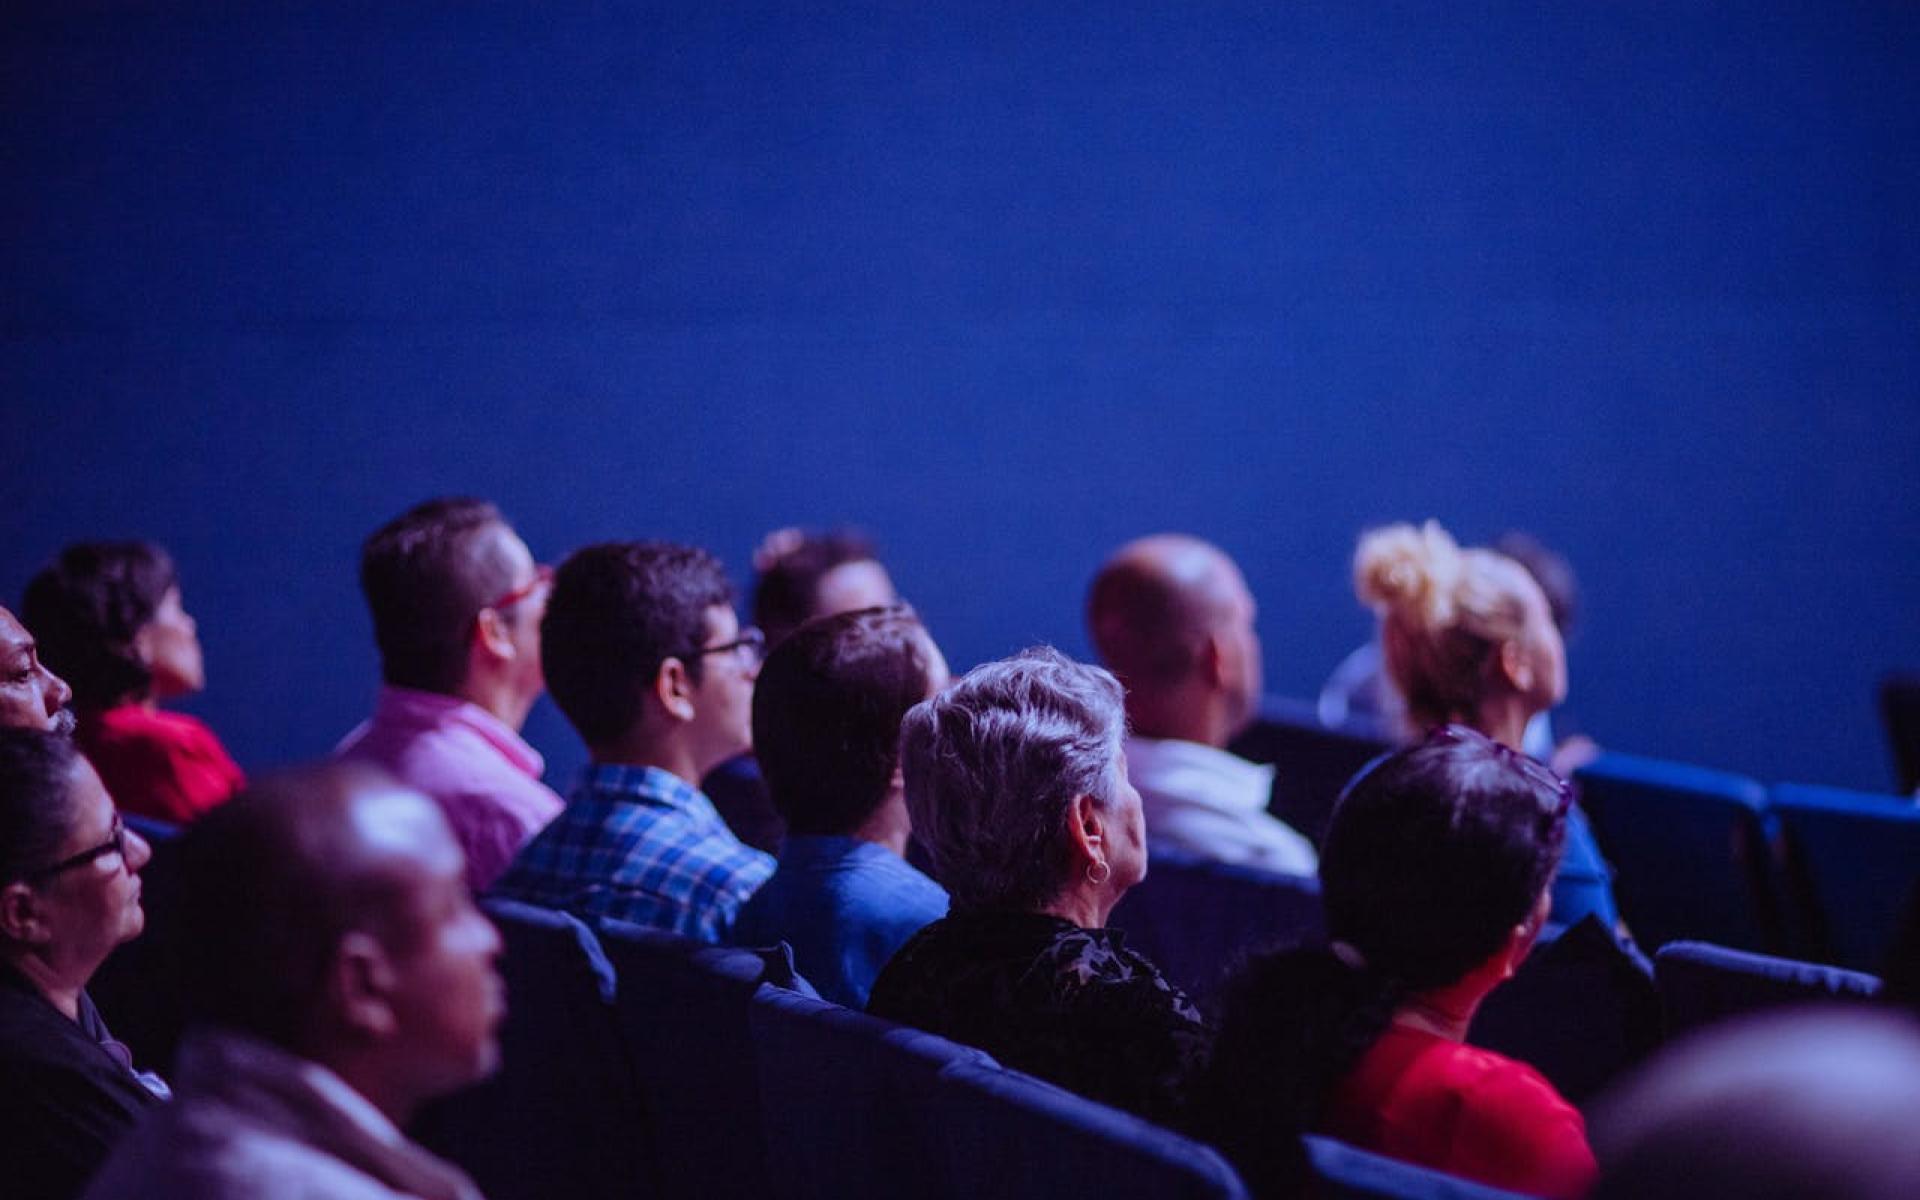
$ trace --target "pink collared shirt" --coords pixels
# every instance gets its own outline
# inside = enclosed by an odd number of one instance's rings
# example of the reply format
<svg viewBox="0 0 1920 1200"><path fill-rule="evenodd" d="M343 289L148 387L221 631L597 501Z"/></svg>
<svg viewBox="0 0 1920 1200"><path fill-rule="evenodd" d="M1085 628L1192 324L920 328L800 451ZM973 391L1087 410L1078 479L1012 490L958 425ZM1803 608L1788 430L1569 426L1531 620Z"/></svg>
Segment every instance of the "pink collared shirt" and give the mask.
<svg viewBox="0 0 1920 1200"><path fill-rule="evenodd" d="M468 882L476 893L483 891L501 875L523 845L563 809L562 799L540 781L544 760L516 732L480 707L455 697L388 685L381 690L374 713L337 746L335 757L378 765L439 803L465 852Z"/></svg>

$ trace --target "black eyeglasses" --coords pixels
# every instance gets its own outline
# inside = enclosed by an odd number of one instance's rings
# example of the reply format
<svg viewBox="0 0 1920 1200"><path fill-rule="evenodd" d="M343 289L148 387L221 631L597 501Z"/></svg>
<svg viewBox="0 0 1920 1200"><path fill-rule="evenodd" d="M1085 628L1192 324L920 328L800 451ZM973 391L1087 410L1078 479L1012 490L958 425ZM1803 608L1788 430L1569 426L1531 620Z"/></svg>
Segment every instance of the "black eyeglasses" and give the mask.
<svg viewBox="0 0 1920 1200"><path fill-rule="evenodd" d="M764 633L756 627L749 626L742 629L735 640L715 646L697 647L676 657L685 659L698 658L711 655L731 653L757 663L765 657L766 639Z"/></svg>
<svg viewBox="0 0 1920 1200"><path fill-rule="evenodd" d="M107 841L31 873L24 878L31 880L48 878L91 863L110 854L118 853L125 857L127 831L122 816L116 811Z"/></svg>

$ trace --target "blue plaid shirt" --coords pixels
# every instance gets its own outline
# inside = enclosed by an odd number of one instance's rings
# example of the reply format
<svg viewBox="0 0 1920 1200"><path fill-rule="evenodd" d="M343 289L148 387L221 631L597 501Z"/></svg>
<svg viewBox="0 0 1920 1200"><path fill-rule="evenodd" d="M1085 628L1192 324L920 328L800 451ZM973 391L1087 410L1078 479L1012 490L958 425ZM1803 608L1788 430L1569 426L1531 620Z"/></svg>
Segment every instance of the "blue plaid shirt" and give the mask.
<svg viewBox="0 0 1920 1200"><path fill-rule="evenodd" d="M569 796L566 808L524 847L492 891L495 895L588 917L610 917L711 942L722 941L746 899L774 872L774 858L741 843L723 822L706 795L673 774L658 768L595 764L586 769Z"/></svg>

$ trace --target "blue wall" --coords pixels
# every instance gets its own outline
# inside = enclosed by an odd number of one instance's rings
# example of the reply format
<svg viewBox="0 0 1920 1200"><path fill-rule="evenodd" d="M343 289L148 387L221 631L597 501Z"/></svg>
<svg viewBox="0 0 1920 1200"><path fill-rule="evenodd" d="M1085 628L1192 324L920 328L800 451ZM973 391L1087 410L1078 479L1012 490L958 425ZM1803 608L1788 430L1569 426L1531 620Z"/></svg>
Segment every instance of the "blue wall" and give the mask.
<svg viewBox="0 0 1920 1200"><path fill-rule="evenodd" d="M1574 710L1604 743L1777 776L1879 787L1888 775L1869 695L1876 673L1920 654L1920 7L1895 3L1324 3L867 6L538 3L47 5L12 9L0 38L0 383L10 430L0 445L0 592L10 597L63 541L93 534L145 534L175 549L207 644L213 689L196 704L250 766L321 753L367 707L376 673L352 570L363 533L416 498L457 489L496 497L545 558L592 539L647 534L707 543L738 569L767 527L852 521L871 529L958 665L1044 638L1084 652L1078 601L1106 549L1159 527L1207 533L1240 557L1260 599L1271 685L1304 695L1368 629L1346 581L1353 536L1368 523L1435 514L1476 540L1521 524L1565 549L1586 579L1590 620L1573 648ZM563 766L579 751L545 705L529 732Z"/></svg>

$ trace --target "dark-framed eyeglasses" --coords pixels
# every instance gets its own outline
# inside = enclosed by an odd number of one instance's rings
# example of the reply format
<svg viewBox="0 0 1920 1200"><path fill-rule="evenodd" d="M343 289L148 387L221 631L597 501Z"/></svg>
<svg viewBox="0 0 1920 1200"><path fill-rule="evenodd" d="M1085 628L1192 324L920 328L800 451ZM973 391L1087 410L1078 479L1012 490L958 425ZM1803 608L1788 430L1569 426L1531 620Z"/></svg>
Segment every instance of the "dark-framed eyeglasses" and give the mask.
<svg viewBox="0 0 1920 1200"><path fill-rule="evenodd" d="M766 649L766 637L758 627L748 626L741 629L736 639L719 645L695 648L685 653L674 656L686 659L694 659L707 656L730 653L743 660L754 662L763 661Z"/></svg>
<svg viewBox="0 0 1920 1200"><path fill-rule="evenodd" d="M504 610L527 599L543 586L551 585L554 575L554 568L548 565L540 564L535 567L534 575L527 582L504 593L482 607L498 610Z"/></svg>
<svg viewBox="0 0 1920 1200"><path fill-rule="evenodd" d="M24 877L29 880L50 878L76 868L88 865L110 854L119 854L125 859L127 830L122 816L116 812L106 841L33 872Z"/></svg>

